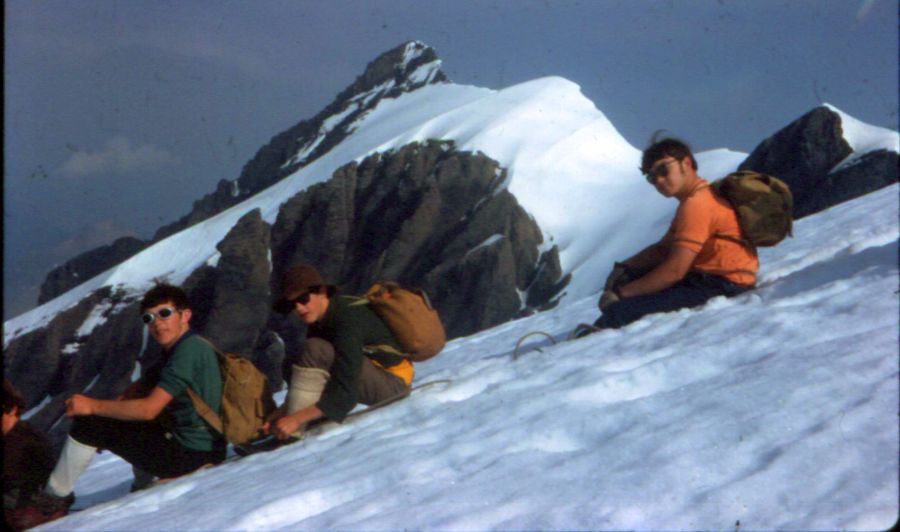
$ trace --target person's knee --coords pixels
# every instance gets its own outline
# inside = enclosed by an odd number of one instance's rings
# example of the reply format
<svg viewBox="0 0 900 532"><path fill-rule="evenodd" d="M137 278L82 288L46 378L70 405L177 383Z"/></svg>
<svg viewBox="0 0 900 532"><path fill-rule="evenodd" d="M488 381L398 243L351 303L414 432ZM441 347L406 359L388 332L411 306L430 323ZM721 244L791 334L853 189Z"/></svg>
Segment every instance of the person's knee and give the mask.
<svg viewBox="0 0 900 532"><path fill-rule="evenodd" d="M102 426L103 420L97 416L76 416L73 421L69 433L69 437L84 445L98 446L98 440L107 433Z"/></svg>
<svg viewBox="0 0 900 532"><path fill-rule="evenodd" d="M297 365L303 367L324 369L329 370L333 364L335 357L335 350L333 345L329 342L320 338L310 338L307 339Z"/></svg>

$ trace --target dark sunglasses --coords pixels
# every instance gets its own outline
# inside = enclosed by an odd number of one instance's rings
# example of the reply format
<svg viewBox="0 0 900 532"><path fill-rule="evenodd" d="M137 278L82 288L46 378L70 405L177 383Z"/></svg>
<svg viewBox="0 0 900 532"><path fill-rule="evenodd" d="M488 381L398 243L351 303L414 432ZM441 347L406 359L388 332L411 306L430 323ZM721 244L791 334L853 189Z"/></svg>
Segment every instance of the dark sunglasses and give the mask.
<svg viewBox="0 0 900 532"><path fill-rule="evenodd" d="M151 312L145 312L142 316L142 320L144 324L149 324L153 322L157 318L163 321L165 321L173 315L176 311L176 309L168 307L164 307L155 314Z"/></svg>
<svg viewBox="0 0 900 532"><path fill-rule="evenodd" d="M648 183L655 185L658 178L663 178L668 176L668 168L671 163L679 162L679 160L672 160L661 164L645 173L645 177Z"/></svg>
<svg viewBox="0 0 900 532"><path fill-rule="evenodd" d="M311 294L319 293L322 285L316 285L308 288L308 291L303 293L291 300L291 303L295 304L306 305L310 302Z"/></svg>

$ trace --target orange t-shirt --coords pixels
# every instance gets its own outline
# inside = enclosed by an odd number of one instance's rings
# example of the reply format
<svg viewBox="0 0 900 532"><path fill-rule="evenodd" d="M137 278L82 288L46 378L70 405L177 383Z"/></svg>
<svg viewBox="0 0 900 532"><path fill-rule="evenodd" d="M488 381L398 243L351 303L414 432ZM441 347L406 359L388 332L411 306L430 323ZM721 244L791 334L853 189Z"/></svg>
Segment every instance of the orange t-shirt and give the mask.
<svg viewBox="0 0 900 532"><path fill-rule="evenodd" d="M691 271L717 275L737 284L744 285L754 285L759 267L758 257L755 250L731 239L741 239L741 234L735 211L727 202L714 194L707 181L701 179L687 198L680 203L666 239L674 246L679 246L698 253L691 267Z"/></svg>

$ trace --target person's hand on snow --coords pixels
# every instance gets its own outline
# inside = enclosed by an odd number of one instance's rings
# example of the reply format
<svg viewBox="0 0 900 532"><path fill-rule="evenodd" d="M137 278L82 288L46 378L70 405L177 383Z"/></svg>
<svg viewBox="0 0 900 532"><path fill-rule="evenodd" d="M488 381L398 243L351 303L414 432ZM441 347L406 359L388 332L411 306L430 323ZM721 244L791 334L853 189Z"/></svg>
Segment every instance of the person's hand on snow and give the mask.
<svg viewBox="0 0 900 532"><path fill-rule="evenodd" d="M601 311L605 311L607 307L617 302L621 299L615 290L605 290L602 295L599 302L599 306Z"/></svg>
<svg viewBox="0 0 900 532"><path fill-rule="evenodd" d="M295 418L297 416L287 415L282 417L273 423L268 423L267 432L280 440L284 440L290 437L301 428L304 423Z"/></svg>
<svg viewBox="0 0 900 532"><path fill-rule="evenodd" d="M624 263L616 262L613 269L607 278L603 289L606 291L612 290L617 287L626 284L630 281L632 276L628 267Z"/></svg>
<svg viewBox="0 0 900 532"><path fill-rule="evenodd" d="M262 431L268 434L272 434L271 430L276 421L277 421L286 415L287 411L287 404L285 403L279 407L269 414L265 422L262 427Z"/></svg>

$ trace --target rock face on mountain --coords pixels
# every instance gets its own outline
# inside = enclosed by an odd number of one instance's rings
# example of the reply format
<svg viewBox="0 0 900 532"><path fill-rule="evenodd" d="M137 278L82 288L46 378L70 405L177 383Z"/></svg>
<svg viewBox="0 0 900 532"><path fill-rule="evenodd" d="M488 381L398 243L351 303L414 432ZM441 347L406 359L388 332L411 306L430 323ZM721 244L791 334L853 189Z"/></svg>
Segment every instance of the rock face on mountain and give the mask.
<svg viewBox="0 0 900 532"><path fill-rule="evenodd" d="M217 246L220 256L216 267L206 266L195 272L184 284L194 307L193 327L215 342L220 349L251 358L258 339L264 331L270 309L269 277L271 268L269 262L270 226L262 220L258 209L245 214Z"/></svg>
<svg viewBox="0 0 900 532"><path fill-rule="evenodd" d="M64 400L75 393L89 393L92 397L112 399L131 382L136 360L142 351L143 339L142 325L138 317L139 302L109 288L104 288L57 315L47 326L17 337L4 348L4 373L21 391L30 409L49 396L53 398L28 420L46 432L59 444L69 429L68 418L61 417L65 410ZM92 328L86 329L85 324L92 324Z"/></svg>
<svg viewBox="0 0 900 532"><path fill-rule="evenodd" d="M116 240L111 244L94 249L77 256L49 272L40 288L38 303L42 304L129 258L144 248L149 243L133 237L124 237Z"/></svg>
<svg viewBox="0 0 900 532"><path fill-rule="evenodd" d="M752 170L776 176L786 182L791 188L794 198L794 218L800 218L873 191L898 181L898 153L882 150L868 153L847 165L840 164L854 152L844 137L840 115L825 106L815 109L790 124L760 144L740 166L739 170Z"/></svg>
<svg viewBox="0 0 900 532"><path fill-rule="evenodd" d="M421 43L408 42L385 53L368 65L364 73L338 95L334 101L312 119L304 121L277 135L247 163L236 181L221 180L216 191L195 202L192 212L181 219L158 230L154 240L163 238L209 217L257 193L326 153L343 140L351 130L351 125L385 98L395 98L401 94L413 91L428 84L446 82L448 77L440 70L440 62L434 50Z"/></svg>
<svg viewBox="0 0 900 532"><path fill-rule="evenodd" d="M841 165L825 177L820 188L821 192L813 196L810 213L821 211L828 207L863 195L898 182L900 178L900 159L897 152L882 150L877 150L866 154L846 165Z"/></svg>
<svg viewBox="0 0 900 532"><path fill-rule="evenodd" d="M332 103L310 120L305 120L273 137L244 167L236 180L221 180L213 192L194 202L191 212L175 222L158 229L151 241L143 242L136 239L120 239L111 245L89 251L73 259L50 273L41 287L40 303L48 301L82 282L132 256L151 244L194 224L209 218L257 193L320 157L342 141L352 130L352 125L386 98L395 98L404 93L411 92L426 85L447 82L448 78L440 68L440 60L433 49L419 42L408 42L384 53L368 65L364 73L338 95Z"/></svg>
<svg viewBox="0 0 900 532"><path fill-rule="evenodd" d="M431 141L424 144L412 144L393 152L372 155L358 164L351 163L337 170L330 181L308 188L283 204L272 230L273 291L277 291L283 270L299 262L313 263L343 293L360 294L376 279L388 279L425 289L443 318L450 337L468 334L515 317L528 308L545 308L568 280L562 278L556 247L542 254L538 251L542 238L540 230L508 191L499 189L506 175L496 162L480 154L457 152L452 143Z"/></svg>

